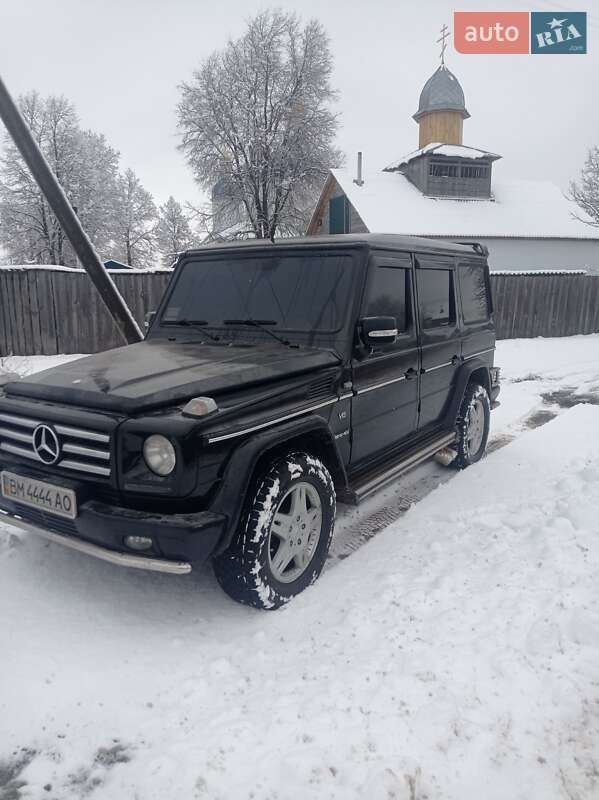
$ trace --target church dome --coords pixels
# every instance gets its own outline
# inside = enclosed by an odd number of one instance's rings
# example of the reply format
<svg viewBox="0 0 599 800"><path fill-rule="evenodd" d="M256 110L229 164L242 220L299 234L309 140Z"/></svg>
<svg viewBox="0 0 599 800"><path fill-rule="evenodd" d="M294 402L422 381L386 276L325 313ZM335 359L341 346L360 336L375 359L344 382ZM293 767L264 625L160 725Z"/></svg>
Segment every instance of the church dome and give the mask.
<svg viewBox="0 0 599 800"><path fill-rule="evenodd" d="M464 93L458 80L446 66L442 64L426 82L420 95L419 108L413 118L418 122L425 114L436 111L459 111L464 119L470 116L465 107Z"/></svg>

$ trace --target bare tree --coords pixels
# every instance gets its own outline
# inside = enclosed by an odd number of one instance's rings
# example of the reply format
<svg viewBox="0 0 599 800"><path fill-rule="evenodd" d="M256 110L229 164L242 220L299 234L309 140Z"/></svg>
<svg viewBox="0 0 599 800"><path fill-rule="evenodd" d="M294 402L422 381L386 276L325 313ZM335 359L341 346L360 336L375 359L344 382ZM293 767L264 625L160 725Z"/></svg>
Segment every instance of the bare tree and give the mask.
<svg viewBox="0 0 599 800"><path fill-rule="evenodd" d="M35 91L18 99L22 112L51 167L55 173L93 242L101 250L107 248L112 237L113 220L111 210L117 183L118 153L107 145L103 136L81 129L74 107L65 97L41 97ZM12 263L52 263L62 265L76 265L76 257L57 220L11 139L6 135L0 163L0 242Z"/></svg>
<svg viewBox="0 0 599 800"><path fill-rule="evenodd" d="M578 205L592 219L584 218L574 214L576 218L592 226L599 227L599 148L596 146L589 150L585 164L581 172L580 183L572 181L570 185L570 196Z"/></svg>
<svg viewBox="0 0 599 800"><path fill-rule="evenodd" d="M141 184L133 170L129 169L119 178L118 187L118 194L115 200L115 208L117 213L116 230L116 248L119 258L132 267L147 268L155 265L157 211L152 196Z"/></svg>
<svg viewBox="0 0 599 800"><path fill-rule="evenodd" d="M159 208L159 219L156 231L158 245L163 257L163 261L166 266L171 266L177 253L190 247L194 239L188 218L180 204L171 195L165 204Z"/></svg>
<svg viewBox="0 0 599 800"><path fill-rule="evenodd" d="M332 60L328 37L319 22L312 20L303 25L296 15L279 11L264 11L248 22L247 30L238 40L230 40L224 49L211 55L194 74L191 82L182 84L178 115L182 138L181 147L198 181L204 189L217 192L215 226L220 229L231 227L231 234L271 238L276 234L302 233L329 167L341 165L342 156L332 145L339 125L330 105L337 95L331 87Z"/></svg>

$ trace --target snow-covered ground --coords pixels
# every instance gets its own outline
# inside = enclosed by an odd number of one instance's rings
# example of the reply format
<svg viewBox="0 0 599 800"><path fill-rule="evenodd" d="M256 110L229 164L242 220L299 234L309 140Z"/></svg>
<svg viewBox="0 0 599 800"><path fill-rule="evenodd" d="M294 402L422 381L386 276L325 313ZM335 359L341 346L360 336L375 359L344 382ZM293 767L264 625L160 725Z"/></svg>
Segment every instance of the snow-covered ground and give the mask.
<svg viewBox="0 0 599 800"><path fill-rule="evenodd" d="M305 800L312 798L424 800L587 799L599 796L599 406L599 335L564 339L499 342L497 361L503 368L502 406L493 415L493 443L488 458L460 474L427 464L358 511L342 509L330 566L314 586L282 610L265 614L233 604L221 593L208 569L184 578L124 571L45 543L5 525L0 532L0 798L123 800L138 798ZM22 372L43 363L5 359L4 368Z"/></svg>

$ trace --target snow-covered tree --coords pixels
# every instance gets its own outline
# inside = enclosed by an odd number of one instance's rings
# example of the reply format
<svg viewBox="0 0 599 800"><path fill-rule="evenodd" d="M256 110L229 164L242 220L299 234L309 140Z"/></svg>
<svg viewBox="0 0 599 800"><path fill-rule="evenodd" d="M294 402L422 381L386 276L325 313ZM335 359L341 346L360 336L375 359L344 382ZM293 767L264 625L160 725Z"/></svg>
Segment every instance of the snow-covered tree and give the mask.
<svg viewBox="0 0 599 800"><path fill-rule="evenodd" d="M115 207L117 213L115 239L117 258L133 267L148 268L157 265L157 254L156 231L158 215L152 196L141 184L133 170L129 169L119 178Z"/></svg>
<svg viewBox="0 0 599 800"><path fill-rule="evenodd" d="M180 203L170 196L165 204L159 207L159 219L156 231L158 246L166 266L171 266L177 253L189 248L193 244L194 238L191 228L188 215L184 212Z"/></svg>
<svg viewBox="0 0 599 800"><path fill-rule="evenodd" d="M113 207L116 191L119 154L108 146L103 136L81 129L73 104L63 97L50 96L44 99L35 91L19 98L20 108L40 147L96 247L101 251L107 248L113 236ZM11 263L53 263L63 265L76 265L76 257L40 190L11 139L6 135L0 162L0 244Z"/></svg>
<svg viewBox="0 0 599 800"><path fill-rule="evenodd" d="M572 181L570 185L570 196L586 213L591 218L592 222L589 222L586 218L581 220L588 224L599 227L599 147L595 146L589 150L585 164L582 170L579 183Z"/></svg>
<svg viewBox="0 0 599 800"><path fill-rule="evenodd" d="M182 137L181 147L200 185L209 192L218 187L218 228L232 224L236 233L264 238L305 231L306 223L329 167L341 165L342 157L333 145L339 122L330 107L336 95L331 86L332 59L327 35L319 22L313 19L304 25L296 15L278 10L262 12L249 21L245 33L205 60L189 83L182 84L177 116Z"/></svg>

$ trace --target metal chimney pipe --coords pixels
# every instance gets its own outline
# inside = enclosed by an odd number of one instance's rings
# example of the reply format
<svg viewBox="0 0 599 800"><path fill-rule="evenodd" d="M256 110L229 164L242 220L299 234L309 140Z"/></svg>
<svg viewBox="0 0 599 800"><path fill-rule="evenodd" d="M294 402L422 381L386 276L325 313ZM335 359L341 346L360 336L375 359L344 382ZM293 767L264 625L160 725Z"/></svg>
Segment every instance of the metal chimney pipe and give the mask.
<svg viewBox="0 0 599 800"><path fill-rule="evenodd" d="M362 151L358 151L357 158L357 178L353 180L358 186L362 186L364 182L363 179L362 164L363 160Z"/></svg>
<svg viewBox="0 0 599 800"><path fill-rule="evenodd" d="M48 164L18 108L0 76L0 117L43 193L71 244L82 266L86 270L110 314L114 319L125 341L129 343L140 342L144 337L134 317L105 268L58 181Z"/></svg>

